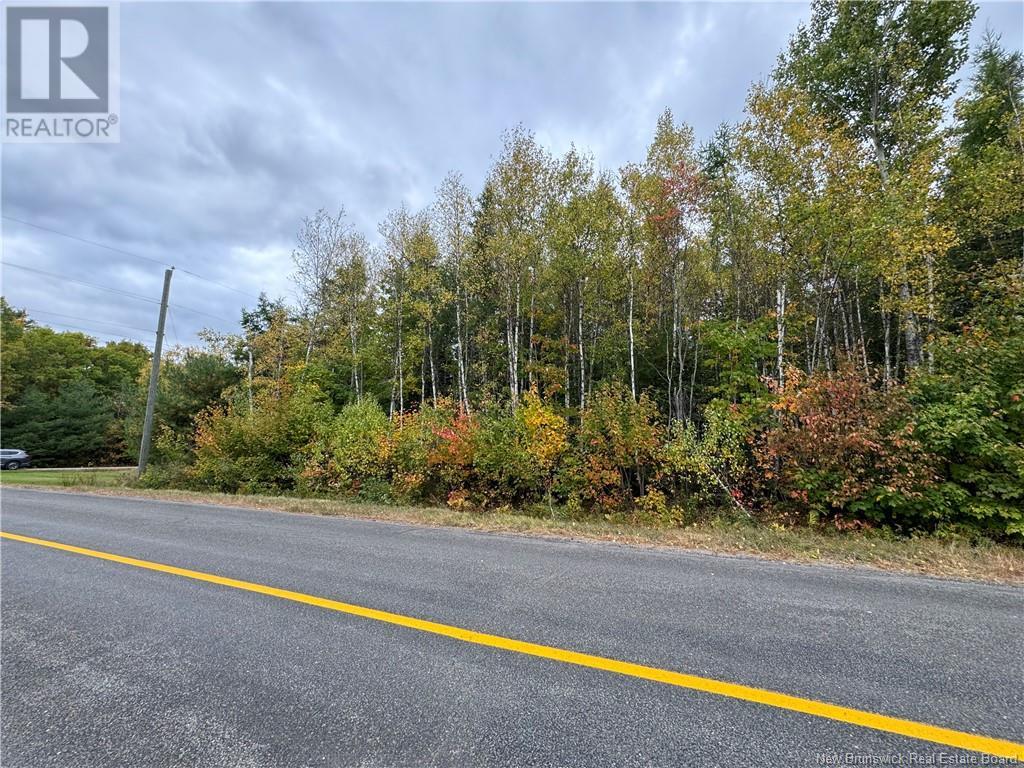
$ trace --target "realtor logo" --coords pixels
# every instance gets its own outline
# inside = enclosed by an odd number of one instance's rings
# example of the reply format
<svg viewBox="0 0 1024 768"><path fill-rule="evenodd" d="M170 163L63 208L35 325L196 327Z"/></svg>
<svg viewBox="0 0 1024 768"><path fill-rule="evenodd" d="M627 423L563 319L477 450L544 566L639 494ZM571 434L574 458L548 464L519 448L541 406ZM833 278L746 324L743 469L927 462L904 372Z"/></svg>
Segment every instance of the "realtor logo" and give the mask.
<svg viewBox="0 0 1024 768"><path fill-rule="evenodd" d="M6 72L5 91L4 140L10 142L110 142L119 140L117 65L119 61L116 5L87 6L7 5L5 14Z"/></svg>

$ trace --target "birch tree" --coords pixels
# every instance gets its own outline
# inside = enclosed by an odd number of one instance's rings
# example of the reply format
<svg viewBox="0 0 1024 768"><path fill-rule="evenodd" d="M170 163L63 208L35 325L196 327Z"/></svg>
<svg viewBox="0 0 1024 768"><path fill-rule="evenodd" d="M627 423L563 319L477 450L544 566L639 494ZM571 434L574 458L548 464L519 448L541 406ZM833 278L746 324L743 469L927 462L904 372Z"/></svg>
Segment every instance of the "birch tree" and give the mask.
<svg viewBox="0 0 1024 768"><path fill-rule="evenodd" d="M409 298L409 273L411 261L410 246L414 232L415 219L404 204L401 208L391 211L379 226L379 231L382 241L381 290L381 315L382 325L388 338L391 351L390 399L389 414L393 417L404 412L406 404L406 352L405 348L407 317L407 305Z"/></svg>
<svg viewBox="0 0 1024 768"><path fill-rule="evenodd" d="M867 0L860 2L817 0L809 24L798 30L783 61L780 74L809 94L817 110L839 124L847 127L871 148L884 190L890 186L890 176L911 167L925 144L935 140L944 100L951 94L955 84L952 77L967 58L967 33L975 10L969 0L926 3L909 0ZM896 284L901 305L904 337L908 367L916 367L922 360L922 331L911 276L901 260L899 271L888 278Z"/></svg>
<svg viewBox="0 0 1024 768"><path fill-rule="evenodd" d="M323 315L329 301L332 281L344 262L349 226L345 220L345 212L343 208L333 216L323 209L318 210L314 215L303 220L297 236L297 248L293 251L292 258L295 269L292 276L297 288L304 317L308 327L304 361L308 365L321 325Z"/></svg>
<svg viewBox="0 0 1024 768"><path fill-rule="evenodd" d="M469 305L470 298L466 278L467 262L471 245L473 209L472 196L461 175L455 171L447 175L438 190L434 209L442 262L451 278L455 321L453 338L450 343L455 356L458 399L461 407L467 413L471 411L468 371L468 340L471 335Z"/></svg>
<svg viewBox="0 0 1024 768"><path fill-rule="evenodd" d="M490 218L491 233L486 245L486 256L499 306L505 350L508 393L511 406L514 410L520 401L522 365L521 361L525 294L525 305L529 307L531 284L529 279L531 267L536 275L541 256L541 219L547 191L549 161L546 153L539 147L533 135L520 126L505 135L502 152L488 176L488 186L492 195Z"/></svg>

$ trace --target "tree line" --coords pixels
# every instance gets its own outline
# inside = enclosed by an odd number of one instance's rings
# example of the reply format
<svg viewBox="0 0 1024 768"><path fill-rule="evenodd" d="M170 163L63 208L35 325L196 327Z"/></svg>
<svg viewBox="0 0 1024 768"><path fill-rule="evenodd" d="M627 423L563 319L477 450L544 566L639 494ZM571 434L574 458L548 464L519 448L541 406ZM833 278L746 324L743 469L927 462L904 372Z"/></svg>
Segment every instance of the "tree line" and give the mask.
<svg viewBox="0 0 1024 768"><path fill-rule="evenodd" d="M581 148L554 157L522 125L509 130L480 190L471 190L457 171L446 176L425 211L401 206L384 217L374 241L351 227L344 211L320 211L301 222L294 259L298 306L265 298L243 314L240 336L209 336L206 354L229 362L236 376L163 437L164 480L234 491L276 489L435 500L473 507L534 504L575 514L627 514L681 521L696 508L720 503L739 514L844 526L979 529L1002 536L1024 536L1024 357L1021 294L1024 277L1024 132L1020 114L1024 68L1020 55L989 34L972 55L966 42L976 9L969 2L819 1L780 57L772 78L751 88L742 121L723 125L704 143L667 108L658 120L646 156L611 173ZM964 96L952 102L956 73L971 55L974 70Z"/></svg>
<svg viewBox="0 0 1024 768"><path fill-rule="evenodd" d="M141 435L151 354L144 344L133 341L118 341L100 345L86 333L75 331L60 332L38 323L0 297L0 380L2 384L1 410L3 446L28 450L37 466L122 466L136 462ZM177 348L166 355L162 365L157 417L164 431L193 432L196 415L219 399L224 391L242 379L237 365L223 356L199 349Z"/></svg>

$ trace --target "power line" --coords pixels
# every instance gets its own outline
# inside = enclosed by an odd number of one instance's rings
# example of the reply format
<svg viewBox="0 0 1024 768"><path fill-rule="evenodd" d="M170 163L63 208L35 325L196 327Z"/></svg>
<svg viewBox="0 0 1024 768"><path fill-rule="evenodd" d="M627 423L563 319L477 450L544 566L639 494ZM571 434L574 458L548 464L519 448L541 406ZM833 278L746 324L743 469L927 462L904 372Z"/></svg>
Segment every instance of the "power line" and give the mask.
<svg viewBox="0 0 1024 768"><path fill-rule="evenodd" d="M87 328L75 325L56 322L51 322L47 321L47 325L82 332L89 334L99 334L111 337L117 337L140 344L148 348L151 342L142 340L124 335L111 332L111 331L93 328Z"/></svg>
<svg viewBox="0 0 1024 768"><path fill-rule="evenodd" d="M173 318L173 313L171 312L169 306L168 311L168 319L170 322L172 333L174 337L176 347L181 345L177 334L175 324Z"/></svg>
<svg viewBox="0 0 1024 768"><path fill-rule="evenodd" d="M55 273L7 261L3 261L3 265L20 269L96 289L133 298L153 304L159 304L160 302L149 297L143 295L80 280ZM238 323L237 321L190 307L182 305L169 305L178 309L232 324Z"/></svg>
<svg viewBox="0 0 1024 768"><path fill-rule="evenodd" d="M212 284L226 290L231 291L258 301L260 297L216 280L206 277L192 271L182 268L178 268L179 271L190 277Z"/></svg>
<svg viewBox="0 0 1024 768"><path fill-rule="evenodd" d="M48 227L3 214L2 219L11 221L76 241L123 255L133 257L166 267L173 267L175 266L163 261L91 240ZM259 300L258 296L210 278L190 270L178 267L177 271L194 278L210 283L226 290L232 291L251 298Z"/></svg>
<svg viewBox="0 0 1024 768"><path fill-rule="evenodd" d="M40 314L81 321L100 325L117 326L133 330L152 334L156 332L151 329L137 327L122 323L107 321L102 321L93 319L52 312L47 310L43 310L28 308L24 308L24 311L28 313Z"/></svg>
<svg viewBox="0 0 1024 768"><path fill-rule="evenodd" d="M148 261L163 266L170 266L165 264L160 260L127 251L111 246L74 235L56 230L45 226L22 220L8 215L3 215L3 219L11 221L27 226L93 246L101 248L124 255Z"/></svg>
<svg viewBox="0 0 1024 768"><path fill-rule="evenodd" d="M183 311L189 312L214 319L233 324L236 324L238 321L209 313L182 305L172 304L168 304L169 307Z"/></svg>
<svg viewBox="0 0 1024 768"><path fill-rule="evenodd" d="M116 294L133 298L153 304L159 304L160 302L149 297L127 291L84 281L47 271L7 261L2 262L4 266L12 267L58 279L92 288L109 292Z"/></svg>

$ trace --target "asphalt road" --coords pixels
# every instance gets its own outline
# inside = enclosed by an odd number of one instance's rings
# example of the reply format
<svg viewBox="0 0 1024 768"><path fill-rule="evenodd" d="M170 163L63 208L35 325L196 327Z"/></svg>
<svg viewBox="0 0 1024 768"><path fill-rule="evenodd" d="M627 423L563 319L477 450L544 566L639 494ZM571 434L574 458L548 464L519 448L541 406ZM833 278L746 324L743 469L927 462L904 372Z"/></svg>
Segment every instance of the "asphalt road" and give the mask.
<svg viewBox="0 0 1024 768"><path fill-rule="evenodd" d="M6 539L2 541L0 759L5 768L48 766L529 766L852 765L855 757L981 761L981 755L805 714L473 644L286 600ZM306 593L498 635L727 681L1024 743L1024 590L847 569L788 565L747 559L236 509L7 488L2 490L2 530Z"/></svg>

